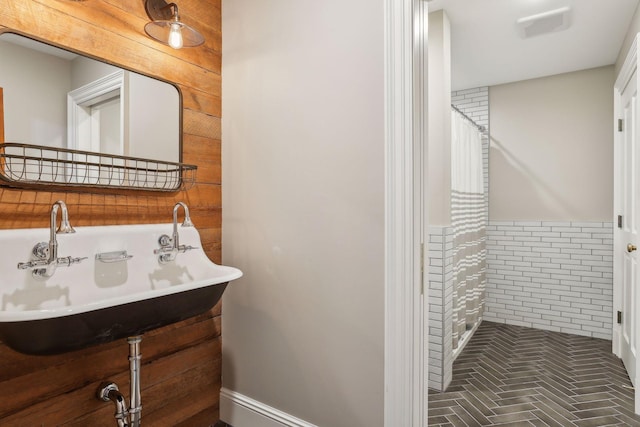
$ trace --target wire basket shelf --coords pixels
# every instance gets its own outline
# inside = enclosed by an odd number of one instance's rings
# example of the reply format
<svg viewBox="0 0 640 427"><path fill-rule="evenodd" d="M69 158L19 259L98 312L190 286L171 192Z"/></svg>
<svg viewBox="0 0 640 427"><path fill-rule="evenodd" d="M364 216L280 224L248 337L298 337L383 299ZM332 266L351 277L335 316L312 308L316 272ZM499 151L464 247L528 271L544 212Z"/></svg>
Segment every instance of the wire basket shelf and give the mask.
<svg viewBox="0 0 640 427"><path fill-rule="evenodd" d="M87 186L107 188L166 191L186 190L194 185L197 166L174 162L170 162L76 150L15 143L0 143L0 179L9 183L18 183L22 185L41 184L63 186Z"/></svg>

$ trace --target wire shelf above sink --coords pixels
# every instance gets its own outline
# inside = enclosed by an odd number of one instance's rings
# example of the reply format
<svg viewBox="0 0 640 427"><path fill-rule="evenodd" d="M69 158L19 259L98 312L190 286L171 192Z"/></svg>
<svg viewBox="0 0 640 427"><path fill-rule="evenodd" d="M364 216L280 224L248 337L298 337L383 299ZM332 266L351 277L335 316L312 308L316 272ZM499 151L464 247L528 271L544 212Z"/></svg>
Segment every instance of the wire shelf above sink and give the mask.
<svg viewBox="0 0 640 427"><path fill-rule="evenodd" d="M106 188L164 191L186 190L194 184L197 166L182 163L161 161L132 157L17 143L0 143L0 178L6 185L23 187L34 185L73 186L82 187L86 186Z"/></svg>

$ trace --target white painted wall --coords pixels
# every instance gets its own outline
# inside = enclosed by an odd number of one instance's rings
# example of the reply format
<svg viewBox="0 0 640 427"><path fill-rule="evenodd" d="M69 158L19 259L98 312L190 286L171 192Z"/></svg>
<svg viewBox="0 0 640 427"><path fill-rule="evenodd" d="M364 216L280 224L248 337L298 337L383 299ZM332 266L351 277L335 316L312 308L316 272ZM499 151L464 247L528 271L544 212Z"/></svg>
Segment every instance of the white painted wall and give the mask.
<svg viewBox="0 0 640 427"><path fill-rule="evenodd" d="M446 14L443 9L429 14L428 36L429 40L428 57L428 100L429 104L428 119L428 147L429 217L430 225L446 226L451 224L451 94L451 56L450 23Z"/></svg>
<svg viewBox="0 0 640 427"><path fill-rule="evenodd" d="M76 89L91 83L101 78L109 75L120 70L120 68L114 66L103 62L97 61L87 57L79 56L72 60L71 77L72 89Z"/></svg>
<svg viewBox="0 0 640 427"><path fill-rule="evenodd" d="M127 155L158 160L177 162L180 158L180 129L181 107L179 91L173 85L129 71L128 76L128 105L125 110L129 118L127 125L129 147Z"/></svg>
<svg viewBox="0 0 640 427"><path fill-rule="evenodd" d="M489 216L491 221L611 221L613 202L613 134L612 130L614 66L599 68L490 87L490 114L491 126Z"/></svg>
<svg viewBox="0 0 640 427"><path fill-rule="evenodd" d="M330 0L319 2L292 0L225 0L223 6L223 30L225 37L223 52L223 262L240 268L246 275L228 287L223 299L223 387L315 425L336 427L377 426L383 425L384 389L384 38L383 3L366 0ZM222 418L236 427L257 427L234 423L234 412L222 408Z"/></svg>
<svg viewBox="0 0 640 427"><path fill-rule="evenodd" d="M14 142L62 147L66 146L66 95L70 87L70 66L68 61L54 56L30 50L12 43L0 41L0 87L4 87L5 138L6 142Z"/></svg>
<svg viewBox="0 0 640 427"><path fill-rule="evenodd" d="M99 151L103 153L116 154L121 154L121 137L120 132L122 117L121 119L120 97L117 96L107 101L95 105L92 109L92 114L98 118L99 128Z"/></svg>

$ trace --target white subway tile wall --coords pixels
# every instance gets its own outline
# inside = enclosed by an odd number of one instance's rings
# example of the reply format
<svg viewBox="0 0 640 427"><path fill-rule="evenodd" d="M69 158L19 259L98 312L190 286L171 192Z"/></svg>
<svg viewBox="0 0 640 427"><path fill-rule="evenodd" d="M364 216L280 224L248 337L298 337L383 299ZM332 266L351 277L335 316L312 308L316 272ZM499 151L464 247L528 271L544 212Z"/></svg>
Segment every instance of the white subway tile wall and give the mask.
<svg viewBox="0 0 640 427"><path fill-rule="evenodd" d="M452 375L453 353L452 345L453 309L453 242L454 232L453 227L445 227L431 226L429 230L429 313L428 341L429 347L428 387L437 390L445 390L451 381ZM452 104L461 110L478 124L487 128L489 123L488 94L488 87L483 87L460 91L452 92ZM484 189L487 196L485 203L488 213L488 155L489 151L488 134L483 135Z"/></svg>
<svg viewBox="0 0 640 427"><path fill-rule="evenodd" d="M455 91L451 95L452 104L462 111L468 116L477 124L488 128L489 124L489 104L488 87L480 87L465 90Z"/></svg>
<svg viewBox="0 0 640 427"><path fill-rule="evenodd" d="M606 339L612 339L613 255L613 224L609 222L490 221L487 231L487 294L484 319L491 321Z"/></svg>
<svg viewBox="0 0 640 427"><path fill-rule="evenodd" d="M431 226L429 230L429 244L428 248L429 266L429 323L428 334L429 352L428 387L440 391L445 390L451 381L453 358L452 344L453 308L452 302L453 292L453 242L454 232L453 227L443 227Z"/></svg>

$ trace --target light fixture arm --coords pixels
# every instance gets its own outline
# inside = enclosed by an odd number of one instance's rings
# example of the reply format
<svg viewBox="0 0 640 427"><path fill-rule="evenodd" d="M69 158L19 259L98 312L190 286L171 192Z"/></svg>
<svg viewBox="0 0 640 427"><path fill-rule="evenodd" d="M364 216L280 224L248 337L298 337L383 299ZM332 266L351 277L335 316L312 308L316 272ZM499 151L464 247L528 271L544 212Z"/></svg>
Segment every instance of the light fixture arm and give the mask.
<svg viewBox="0 0 640 427"><path fill-rule="evenodd" d="M145 9L148 16L152 21L162 21L175 20L175 16L179 16L178 11L178 7L176 3L172 2L168 3L164 0L145 0Z"/></svg>
<svg viewBox="0 0 640 427"><path fill-rule="evenodd" d="M177 22L179 21L179 14L178 5L175 3L170 3L165 6L162 7L161 10L173 8L172 15L173 19Z"/></svg>

